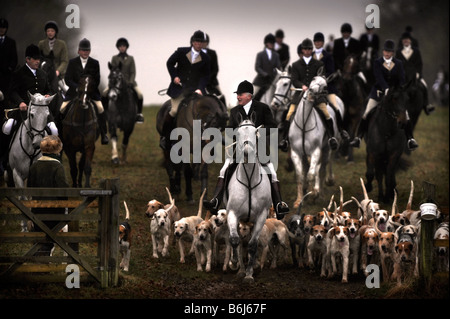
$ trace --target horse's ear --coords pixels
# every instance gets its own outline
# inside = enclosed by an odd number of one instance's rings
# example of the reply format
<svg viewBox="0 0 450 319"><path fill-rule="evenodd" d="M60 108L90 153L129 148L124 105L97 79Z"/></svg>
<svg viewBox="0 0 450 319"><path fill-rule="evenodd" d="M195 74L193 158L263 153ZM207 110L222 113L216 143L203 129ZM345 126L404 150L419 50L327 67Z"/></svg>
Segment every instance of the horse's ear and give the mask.
<svg viewBox="0 0 450 319"><path fill-rule="evenodd" d="M318 69L317 74L319 76L325 76L324 66L322 66Z"/></svg>
<svg viewBox="0 0 450 319"><path fill-rule="evenodd" d="M239 123L242 123L244 121L243 117L241 113L238 113L238 117Z"/></svg>
<svg viewBox="0 0 450 319"><path fill-rule="evenodd" d="M256 112L252 112L250 118L254 125L256 122Z"/></svg>
<svg viewBox="0 0 450 319"><path fill-rule="evenodd" d="M281 76L282 72L282 71L277 68L276 67L277 74Z"/></svg>
<svg viewBox="0 0 450 319"><path fill-rule="evenodd" d="M32 94L28 91L27 90L27 94L30 100L32 98Z"/></svg>

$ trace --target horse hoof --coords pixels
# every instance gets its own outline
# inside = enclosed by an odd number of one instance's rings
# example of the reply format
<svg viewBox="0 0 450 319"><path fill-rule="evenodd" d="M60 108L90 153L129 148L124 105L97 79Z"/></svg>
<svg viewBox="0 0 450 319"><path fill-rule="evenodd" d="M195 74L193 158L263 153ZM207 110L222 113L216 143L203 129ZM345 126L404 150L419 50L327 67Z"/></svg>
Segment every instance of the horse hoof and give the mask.
<svg viewBox="0 0 450 319"><path fill-rule="evenodd" d="M251 276L246 276L243 280L244 283L250 284L254 283L254 278Z"/></svg>
<svg viewBox="0 0 450 319"><path fill-rule="evenodd" d="M119 158L117 157L113 158L112 158L111 162L114 164L116 164L116 165L120 163Z"/></svg>
<svg viewBox="0 0 450 319"><path fill-rule="evenodd" d="M334 179L326 179L326 180L325 182L327 186L331 186L335 185L335 183Z"/></svg>

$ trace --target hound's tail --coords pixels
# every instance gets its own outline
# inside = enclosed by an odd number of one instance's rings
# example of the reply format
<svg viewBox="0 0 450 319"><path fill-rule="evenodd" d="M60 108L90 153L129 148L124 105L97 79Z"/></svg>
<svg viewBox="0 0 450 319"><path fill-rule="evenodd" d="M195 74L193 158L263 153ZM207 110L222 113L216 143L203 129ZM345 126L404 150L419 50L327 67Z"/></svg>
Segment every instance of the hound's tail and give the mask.
<svg viewBox="0 0 450 319"><path fill-rule="evenodd" d="M124 205L126 212L126 220L128 221L130 218L129 214L129 210L125 201L124 200Z"/></svg>

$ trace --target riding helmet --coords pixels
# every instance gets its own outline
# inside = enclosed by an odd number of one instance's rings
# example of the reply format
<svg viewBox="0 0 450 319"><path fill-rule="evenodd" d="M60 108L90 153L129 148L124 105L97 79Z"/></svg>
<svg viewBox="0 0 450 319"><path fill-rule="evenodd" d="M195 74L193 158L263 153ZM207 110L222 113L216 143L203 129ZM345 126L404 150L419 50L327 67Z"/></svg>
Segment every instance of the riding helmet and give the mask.
<svg viewBox="0 0 450 319"><path fill-rule="evenodd" d="M388 40L385 41L383 50L393 52L395 51L395 44L393 40L388 39Z"/></svg>
<svg viewBox="0 0 450 319"><path fill-rule="evenodd" d="M276 39L277 38L281 38L282 39L284 38L284 34L283 30L279 29L278 29L275 34Z"/></svg>
<svg viewBox="0 0 450 319"><path fill-rule="evenodd" d="M38 47L39 46L33 45L35 44L30 44L26 49L25 53L25 57L27 57L31 58L36 59L36 60L41 58L41 53Z"/></svg>
<svg viewBox="0 0 450 319"><path fill-rule="evenodd" d="M275 37L274 35L270 33L271 34L266 35L264 39L264 44L270 43L274 44L275 42Z"/></svg>
<svg viewBox="0 0 450 319"><path fill-rule="evenodd" d="M314 34L313 40L314 42L319 41L325 42L323 41L325 41L324 34L320 32L318 32Z"/></svg>
<svg viewBox="0 0 450 319"><path fill-rule="evenodd" d="M44 31L46 32L48 28L51 28L55 30L56 34L58 33L58 26L56 22L54 21L47 21L44 27Z"/></svg>
<svg viewBox="0 0 450 319"><path fill-rule="evenodd" d="M87 50L85 51L91 50L91 45L89 40L85 38L83 38L79 43L79 47L78 45L79 50Z"/></svg>
<svg viewBox="0 0 450 319"><path fill-rule="evenodd" d="M341 30L340 29L341 33L346 33L344 32L352 33L352 26L348 23L344 23L343 25L342 23Z"/></svg>
<svg viewBox="0 0 450 319"><path fill-rule="evenodd" d="M116 48L120 48L118 47L122 45L126 46L127 50L129 48L129 44L126 38L121 37L121 38L118 39L116 43Z"/></svg>
<svg viewBox="0 0 450 319"><path fill-rule="evenodd" d="M198 31L195 31L191 39L191 41L202 42L206 42L206 33L200 30L196 30Z"/></svg>
<svg viewBox="0 0 450 319"><path fill-rule="evenodd" d="M411 40L412 38L409 32L404 32L401 37L401 40L405 39L409 39Z"/></svg>
<svg viewBox="0 0 450 319"><path fill-rule="evenodd" d="M9 25L7 20L3 18L0 18L0 28L4 28L8 29L8 27Z"/></svg>

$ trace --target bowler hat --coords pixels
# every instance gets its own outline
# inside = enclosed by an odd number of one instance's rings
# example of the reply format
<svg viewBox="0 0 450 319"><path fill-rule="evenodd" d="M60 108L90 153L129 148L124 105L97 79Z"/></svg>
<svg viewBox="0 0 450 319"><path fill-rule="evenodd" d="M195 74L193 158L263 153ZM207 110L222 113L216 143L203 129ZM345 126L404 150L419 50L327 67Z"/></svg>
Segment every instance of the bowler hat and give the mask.
<svg viewBox="0 0 450 319"><path fill-rule="evenodd" d="M206 33L200 30L196 30L198 31L195 31L191 39L192 41L205 42L206 42L207 38L206 37Z"/></svg>
<svg viewBox="0 0 450 319"><path fill-rule="evenodd" d="M246 80L242 82L238 85L238 88L236 92L233 92L239 94L245 93L249 93L253 95L254 89L252 84Z"/></svg>
<svg viewBox="0 0 450 319"><path fill-rule="evenodd" d="M35 44L30 44L26 49L25 53L25 57L27 57L35 59L40 59L41 57L41 53L38 47L39 46L33 45Z"/></svg>
<svg viewBox="0 0 450 319"><path fill-rule="evenodd" d="M388 39L388 40L385 41L383 50L387 51L391 51L391 52L395 51L395 44L393 40Z"/></svg>

